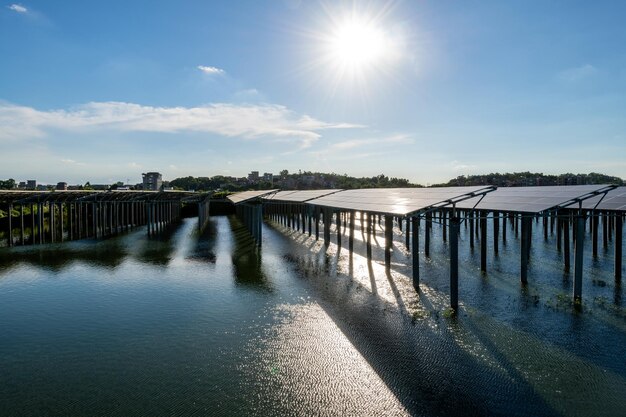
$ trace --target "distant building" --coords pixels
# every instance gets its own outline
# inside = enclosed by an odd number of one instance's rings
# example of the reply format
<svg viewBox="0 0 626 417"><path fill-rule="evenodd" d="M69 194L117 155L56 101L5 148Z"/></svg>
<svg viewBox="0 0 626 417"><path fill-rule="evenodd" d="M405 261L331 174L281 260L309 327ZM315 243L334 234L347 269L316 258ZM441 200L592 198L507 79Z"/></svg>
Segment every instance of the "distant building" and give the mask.
<svg viewBox="0 0 626 417"><path fill-rule="evenodd" d="M258 182L259 178L259 171L251 171L248 175L248 181L253 182Z"/></svg>
<svg viewBox="0 0 626 417"><path fill-rule="evenodd" d="M18 183L18 189L22 189L22 190L27 188L26 182L22 181Z"/></svg>
<svg viewBox="0 0 626 417"><path fill-rule="evenodd" d="M67 182L58 182L56 186L56 190L64 190L62 191L68 190L68 186Z"/></svg>
<svg viewBox="0 0 626 417"><path fill-rule="evenodd" d="M162 184L162 175L157 172L149 172L147 173L142 173L143 181L143 190L152 191L160 191Z"/></svg>
<svg viewBox="0 0 626 417"><path fill-rule="evenodd" d="M262 178L263 180L264 181L272 183L274 175L271 173L264 173Z"/></svg>
<svg viewBox="0 0 626 417"><path fill-rule="evenodd" d="M27 189L35 190L37 187L37 181L35 180L27 180L26 186L26 190Z"/></svg>

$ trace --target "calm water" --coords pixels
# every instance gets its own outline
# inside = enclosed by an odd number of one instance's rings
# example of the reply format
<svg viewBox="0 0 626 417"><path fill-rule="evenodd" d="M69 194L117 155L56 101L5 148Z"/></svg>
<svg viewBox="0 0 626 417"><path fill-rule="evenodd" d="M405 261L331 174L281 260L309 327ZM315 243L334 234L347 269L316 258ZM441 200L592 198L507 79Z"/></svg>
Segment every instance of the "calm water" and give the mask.
<svg viewBox="0 0 626 417"><path fill-rule="evenodd" d="M624 289L612 279L612 245L594 261L587 255L583 311L575 312L570 303L572 277L564 274L553 236L544 243L540 225L535 225L529 285L523 289L519 283L519 243L509 228L507 241L496 258L490 250L487 276L479 272L479 251L471 251L463 225L460 246L460 314L455 318L446 313L448 284L447 253L438 226L433 231L432 259L421 263L423 293L418 297L410 284L410 259L397 233L391 274L377 261L369 264L357 253L351 261L345 248L338 253L335 243L326 252L320 242L277 225L265 225L262 251L256 251L241 224L234 218L214 217L202 237L195 233L196 222L191 218L160 239L149 239L143 230L102 241L81 241L42 247L0 248L0 416L37 415L146 415L302 416L501 415L626 415L626 310L622 301ZM374 260L383 260L382 249L374 248ZM358 253L365 253L361 240L354 245ZM381 232L373 242L383 244Z"/></svg>

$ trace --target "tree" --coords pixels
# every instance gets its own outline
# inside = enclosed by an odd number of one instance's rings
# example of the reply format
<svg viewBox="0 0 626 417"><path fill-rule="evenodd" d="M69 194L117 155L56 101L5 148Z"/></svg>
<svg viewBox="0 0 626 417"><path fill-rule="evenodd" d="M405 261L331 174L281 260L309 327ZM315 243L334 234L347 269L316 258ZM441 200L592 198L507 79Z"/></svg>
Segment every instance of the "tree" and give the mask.
<svg viewBox="0 0 626 417"><path fill-rule="evenodd" d="M0 189L11 190L15 188L15 184L16 184L14 179L11 178L7 180L0 180Z"/></svg>

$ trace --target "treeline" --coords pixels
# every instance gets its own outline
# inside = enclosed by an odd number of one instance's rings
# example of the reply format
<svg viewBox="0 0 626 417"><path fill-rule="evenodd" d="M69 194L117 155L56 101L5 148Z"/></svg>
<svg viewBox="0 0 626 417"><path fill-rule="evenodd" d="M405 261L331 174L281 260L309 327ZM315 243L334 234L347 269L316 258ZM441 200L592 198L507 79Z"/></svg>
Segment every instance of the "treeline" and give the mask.
<svg viewBox="0 0 626 417"><path fill-rule="evenodd" d="M460 176L445 183L433 185L434 186L460 186L493 185L503 187L528 186L578 185L609 184L624 185L624 181L618 177L605 175L600 173L578 174L569 173L557 175L546 175L542 173L520 172L515 173L492 173L484 175L478 175Z"/></svg>
<svg viewBox="0 0 626 417"><path fill-rule="evenodd" d="M388 177L383 174L371 177L352 177L344 174L304 172L291 174L282 170L280 175L275 177L271 181L261 179L253 180L222 176L204 177L185 177L172 180L168 184L176 189L186 190L205 191L221 190L226 191L259 190L277 188L284 190L326 189L333 188L349 189L368 188L386 188L421 187L421 185L411 184L408 179Z"/></svg>

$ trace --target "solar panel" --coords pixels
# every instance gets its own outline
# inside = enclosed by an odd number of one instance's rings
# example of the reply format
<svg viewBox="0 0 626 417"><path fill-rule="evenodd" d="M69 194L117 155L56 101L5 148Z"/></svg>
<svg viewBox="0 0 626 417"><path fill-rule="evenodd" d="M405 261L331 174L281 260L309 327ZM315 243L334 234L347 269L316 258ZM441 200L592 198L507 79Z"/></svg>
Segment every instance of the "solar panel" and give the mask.
<svg viewBox="0 0 626 417"><path fill-rule="evenodd" d="M449 200L456 200L468 194L489 191L492 187L487 186L476 186L472 187L451 187L429 188L387 188L346 190L311 200L306 203L327 207L342 209L372 212L375 213L404 215L430 207L442 205Z"/></svg>
<svg viewBox="0 0 626 417"><path fill-rule="evenodd" d="M297 202L301 203L304 202L341 191L340 189L325 189L321 190L309 190L287 191L282 191L272 195L263 198L266 200L275 201L293 202Z"/></svg>
<svg viewBox="0 0 626 417"><path fill-rule="evenodd" d="M619 211L626 212L626 186L621 186L609 191L605 197L600 196L595 196L582 202L582 208L587 209L591 209L615 211ZM578 208L578 203L574 203L567 208Z"/></svg>
<svg viewBox="0 0 626 417"><path fill-rule="evenodd" d="M502 187L487 195L481 200L478 198L474 198L461 202L456 206L460 208L473 208L476 204L476 209L528 213L538 213L555 208L560 207L574 199L582 197L588 194L602 189L607 187L607 185L574 185L570 186L543 186L521 187Z"/></svg>
<svg viewBox="0 0 626 417"><path fill-rule="evenodd" d="M228 199L235 204L237 204L257 198L270 194L277 192L278 190L275 189L273 190L248 191L235 193L227 196L227 200Z"/></svg>

